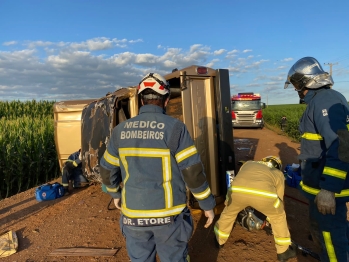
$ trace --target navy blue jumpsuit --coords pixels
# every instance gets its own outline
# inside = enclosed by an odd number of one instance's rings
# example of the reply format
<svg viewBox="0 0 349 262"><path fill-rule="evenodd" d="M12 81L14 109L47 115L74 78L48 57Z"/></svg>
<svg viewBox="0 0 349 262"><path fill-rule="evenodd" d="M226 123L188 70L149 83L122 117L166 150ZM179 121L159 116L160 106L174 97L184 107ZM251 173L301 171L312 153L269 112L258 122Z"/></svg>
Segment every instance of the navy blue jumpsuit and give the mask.
<svg viewBox="0 0 349 262"><path fill-rule="evenodd" d="M70 155L67 160L67 162L74 162L75 160L76 167L72 169L69 169L65 166L63 167L62 172L62 182L63 186L67 189L69 184L69 181L73 181L73 187L77 188L88 183L88 182L87 178L83 175L81 161L79 160L80 150L78 150Z"/></svg>
<svg viewBox="0 0 349 262"><path fill-rule="evenodd" d="M187 261L188 257L188 243L193 231L192 217L187 207L187 186L203 210L213 209L215 205L215 200L210 190L200 157L184 123L165 114L163 108L153 105L146 105L141 107L139 115L123 122L115 127L105 152L101 160L101 167L112 171L108 173L107 190L113 198L121 198L122 202L120 224L123 233L126 238L127 251L132 261L155 261L156 252L162 262Z"/></svg>
<svg viewBox="0 0 349 262"><path fill-rule="evenodd" d="M348 145L349 135L349 111L348 102L341 93L327 87L316 90L309 90L304 99L307 107L301 119L299 129L301 133L301 151L299 157L301 164L302 180L300 185L303 192L309 200L309 211L311 232L314 240L322 247L321 261L347 261L348 258L347 211L346 203L349 199L349 161L348 156L349 149ZM319 212L314 202L315 196L319 193L322 188L335 193L336 205L336 211L335 215L330 214L324 215Z"/></svg>

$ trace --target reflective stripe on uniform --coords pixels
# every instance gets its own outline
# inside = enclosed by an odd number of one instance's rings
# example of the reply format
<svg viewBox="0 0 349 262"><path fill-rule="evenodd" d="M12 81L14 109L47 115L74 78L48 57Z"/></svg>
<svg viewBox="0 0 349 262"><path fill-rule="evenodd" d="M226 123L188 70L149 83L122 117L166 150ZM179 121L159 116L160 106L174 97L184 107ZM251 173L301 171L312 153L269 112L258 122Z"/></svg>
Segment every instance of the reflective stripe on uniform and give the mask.
<svg viewBox="0 0 349 262"><path fill-rule="evenodd" d="M304 191L308 193L313 195L317 195L320 191L320 189L313 188L303 184L303 181L301 181L300 184L301 187L303 191ZM349 196L349 189L345 189L343 190L338 194L339 193L335 193L335 197L345 197Z"/></svg>
<svg viewBox="0 0 349 262"><path fill-rule="evenodd" d="M258 190L250 188L240 187L236 186L232 186L228 189L231 191L239 193L243 193L255 195L262 196L269 198L276 198L278 197L276 193L274 193L266 191Z"/></svg>
<svg viewBox="0 0 349 262"><path fill-rule="evenodd" d="M229 233L225 233L218 229L216 225L214 228L214 230L215 234L220 238L227 238L229 237Z"/></svg>
<svg viewBox="0 0 349 262"><path fill-rule="evenodd" d="M286 246L291 245L291 239L288 237L284 238L280 238L274 237L274 240L277 245L283 245L281 246L288 245Z"/></svg>
<svg viewBox="0 0 349 262"><path fill-rule="evenodd" d="M346 125L348 130L349 132L349 124Z"/></svg>
<svg viewBox="0 0 349 262"><path fill-rule="evenodd" d="M119 191L119 187L113 188L112 188L106 186L106 190L109 192L114 192L115 193Z"/></svg>
<svg viewBox="0 0 349 262"><path fill-rule="evenodd" d="M280 206L281 202L282 201L278 198L277 198L274 203L274 207L277 208Z"/></svg>
<svg viewBox="0 0 349 262"><path fill-rule="evenodd" d="M119 161L120 160L116 157L112 155L106 150L104 154L104 159L110 164L116 166L120 166Z"/></svg>
<svg viewBox="0 0 349 262"><path fill-rule="evenodd" d="M260 190L253 189L249 188L234 186L230 186L232 187L229 187L228 191L231 191L237 193L243 193L248 194L265 197L268 198L275 198L275 201L273 205L276 208L280 207L281 201L276 193Z"/></svg>
<svg viewBox="0 0 349 262"><path fill-rule="evenodd" d="M169 208L173 207L173 195L171 183L172 179L171 161L170 154L170 149L144 148L119 148L119 153L121 161L125 169L125 173L126 173L124 181L124 187L122 191L123 203L127 203L126 194L126 188L127 181L130 175L129 172L128 163L125 157L142 157L161 158L162 162L162 166L163 184L165 200L165 209L169 209ZM124 215L132 217L136 217L138 216L133 216L126 214ZM125 209L128 210L126 206L125 205ZM142 213L141 209L139 212ZM156 216L150 216L153 217L158 217ZM161 213L163 211L158 211ZM167 214L163 216L168 216Z"/></svg>
<svg viewBox="0 0 349 262"><path fill-rule="evenodd" d="M302 138L309 140L323 140L322 136L318 134L314 133L303 133L301 137Z"/></svg>
<svg viewBox="0 0 349 262"><path fill-rule="evenodd" d="M195 146L193 145L181 151L175 155L175 156L177 163L179 163L184 160L193 155L197 153L197 150Z"/></svg>
<svg viewBox="0 0 349 262"><path fill-rule="evenodd" d="M332 243L331 236L330 232L322 231L324 232L322 232L325 244L328 257L330 262L337 262L337 260L334 248Z"/></svg>
<svg viewBox="0 0 349 262"><path fill-rule="evenodd" d="M210 196L211 195L211 191L209 187L207 187L206 190L202 191L204 192L198 193L193 193L192 191L193 196L198 200L202 200Z"/></svg>
<svg viewBox="0 0 349 262"><path fill-rule="evenodd" d="M186 204L184 204L176 206L170 208L154 210L136 210L128 209L125 204L125 200L122 204L122 213L126 216L127 216L131 218L140 218L138 217L147 218L152 218L157 217L157 218L170 216L174 216L180 214L186 206Z"/></svg>
<svg viewBox="0 0 349 262"><path fill-rule="evenodd" d="M347 174L347 173L348 172L337 169L329 167L324 167L323 174L335 177L342 179L345 179Z"/></svg>

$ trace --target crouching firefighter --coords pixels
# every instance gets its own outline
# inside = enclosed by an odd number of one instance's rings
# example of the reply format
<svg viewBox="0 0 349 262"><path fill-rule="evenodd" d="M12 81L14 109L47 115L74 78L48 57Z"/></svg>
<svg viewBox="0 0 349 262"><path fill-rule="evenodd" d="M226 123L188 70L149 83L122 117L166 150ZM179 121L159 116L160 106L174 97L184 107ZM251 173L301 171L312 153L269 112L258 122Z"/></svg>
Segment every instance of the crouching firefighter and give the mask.
<svg viewBox="0 0 349 262"><path fill-rule="evenodd" d="M188 248L188 243L193 231L193 222L189 209L187 208L186 189L188 187L208 218L205 228L209 227L213 221L214 215L215 200L209 187L200 157L185 125L180 121L165 114L165 109L170 97L170 87L163 77L155 73L150 73L141 80L138 91L142 105L138 116L127 120L119 124L114 128L106 150L100 162L101 166L100 173L108 192L114 199L115 206L121 210L120 227L125 237L128 254L132 262L155 262L157 253L162 262L182 261L189 261Z"/></svg>
<svg viewBox="0 0 349 262"><path fill-rule="evenodd" d="M79 150L73 153L69 156L67 161L66 161L62 170L62 184L64 187L66 193L72 193L73 189L74 188L83 187L89 184L89 182L85 176L83 174L82 170L81 153L81 149L79 149Z"/></svg>
<svg viewBox="0 0 349 262"><path fill-rule="evenodd" d="M291 258L296 257L296 250L291 244L290 232L288 228L283 204L284 188L285 187L284 176L282 172L282 164L280 159L274 156L268 156L259 161L248 161L243 164L238 174L234 179L228 189L225 204L226 205L219 219L216 223L214 228L217 244L222 248L228 239L234 225L236 218L240 211L248 207L253 207L267 216L269 221L272 225L272 232L274 236L275 245L277 253L277 259L280 261L286 261ZM264 225L253 225L261 228ZM247 222L246 227L250 227Z"/></svg>

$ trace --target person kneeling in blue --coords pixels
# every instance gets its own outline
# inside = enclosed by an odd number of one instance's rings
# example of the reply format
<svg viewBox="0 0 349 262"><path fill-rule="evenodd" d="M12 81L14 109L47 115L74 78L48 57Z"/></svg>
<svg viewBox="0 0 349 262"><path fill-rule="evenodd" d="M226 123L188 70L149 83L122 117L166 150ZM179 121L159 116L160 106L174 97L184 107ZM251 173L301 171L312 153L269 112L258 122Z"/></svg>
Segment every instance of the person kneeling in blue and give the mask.
<svg viewBox="0 0 349 262"><path fill-rule="evenodd" d="M66 194L72 193L74 187L75 188L82 187L87 185L89 182L85 176L83 175L82 168L81 153L81 149L79 149L79 150L73 153L69 156L67 161L66 161L62 170L62 183L64 187Z"/></svg>

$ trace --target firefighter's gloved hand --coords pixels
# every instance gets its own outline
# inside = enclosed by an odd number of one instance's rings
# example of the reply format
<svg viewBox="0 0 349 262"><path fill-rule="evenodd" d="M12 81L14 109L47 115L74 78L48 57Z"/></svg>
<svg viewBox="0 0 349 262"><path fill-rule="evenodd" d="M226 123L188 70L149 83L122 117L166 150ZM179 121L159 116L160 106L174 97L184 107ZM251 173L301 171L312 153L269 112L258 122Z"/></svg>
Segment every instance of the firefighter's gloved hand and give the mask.
<svg viewBox="0 0 349 262"><path fill-rule="evenodd" d="M208 218L206 223L204 227L207 228L212 224L213 220L215 215L213 209L205 211L204 212L206 217Z"/></svg>
<svg viewBox="0 0 349 262"><path fill-rule="evenodd" d="M114 199L114 203L116 208L120 210L121 208L121 198L117 198L119 199Z"/></svg>
<svg viewBox="0 0 349 262"><path fill-rule="evenodd" d="M335 197L335 193L333 192L322 189L321 190L316 196L314 202L317 205L318 211L324 215L329 214L335 215L336 206Z"/></svg>

